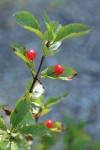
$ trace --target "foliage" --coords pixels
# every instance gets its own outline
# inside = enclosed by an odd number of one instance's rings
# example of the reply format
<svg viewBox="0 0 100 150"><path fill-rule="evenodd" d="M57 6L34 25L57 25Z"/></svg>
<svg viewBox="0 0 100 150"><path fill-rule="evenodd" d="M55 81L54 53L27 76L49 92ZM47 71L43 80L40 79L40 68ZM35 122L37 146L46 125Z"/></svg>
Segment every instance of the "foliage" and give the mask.
<svg viewBox="0 0 100 150"><path fill-rule="evenodd" d="M3 150L16 150L25 149L23 150L31 149L30 142L30 138L33 143L33 137L42 136L43 136L42 142L39 148L36 148L42 150L43 146L45 150L47 144L43 145L44 142L49 140L52 144L55 144L53 140L55 136L54 133L58 134L57 133L62 131L66 129L65 128L62 124L61 122L55 121L53 127L49 129L46 127L45 122L39 123L38 122L39 118L51 111L51 106L52 106L62 101L69 94L65 93L61 96L55 97L51 97L47 100L45 102L44 93L45 91L41 81L42 78L48 78L54 80L54 79L59 80L72 80L77 74L77 73L74 69L69 67L65 65L62 65L64 71L62 74L58 75L54 73L54 66L50 66L47 68L41 71L41 68L43 64L44 59L48 57L49 56L54 56L58 51L59 53L59 48L62 43L65 39L77 36L80 36L88 33L92 28L85 25L76 23L77 24L71 24L63 26L58 22L52 21L50 19L44 11L44 20L46 27L46 29L44 33L42 31L39 23L35 17L31 13L24 11L23 11L14 15L15 18L17 23L22 27L36 34L41 40L41 46L43 55L41 58L40 64L36 73L36 69L34 65L34 61L27 58L26 54L28 50L22 45L14 43L12 46L13 52L21 58L25 63L28 67L32 75L32 77L28 82L26 87L24 96L23 96L17 101L13 110L10 110L5 107L7 106L1 106L0 109L4 111L10 118L10 129L7 129L7 125L2 117L0 117L0 149ZM76 131L76 128L73 123L69 120L69 134L66 135L68 140L69 139L73 141L72 150L75 146L78 150L77 144L79 146L78 142L83 144L91 139L88 135L84 134L80 131ZM81 134L84 140L84 142L79 139ZM77 139L73 140L76 135ZM74 133L73 135L72 137L72 133ZM50 143L49 146L50 148Z"/></svg>
<svg viewBox="0 0 100 150"><path fill-rule="evenodd" d="M84 131L84 127L87 125L88 121L82 120L81 120L76 123L74 123L74 121L68 116L63 116L63 123L65 124L66 128L62 134L60 132L61 136L57 136L57 133L55 133L53 137L50 137L46 138L48 137L44 138L46 137L41 137L34 149L35 150L39 149L40 150L48 150L52 148L55 148L55 145L60 142L61 144L62 142L62 146L61 149L64 150L99 150L100 148L100 141L95 141L94 143L94 140L91 135L90 135Z"/></svg>

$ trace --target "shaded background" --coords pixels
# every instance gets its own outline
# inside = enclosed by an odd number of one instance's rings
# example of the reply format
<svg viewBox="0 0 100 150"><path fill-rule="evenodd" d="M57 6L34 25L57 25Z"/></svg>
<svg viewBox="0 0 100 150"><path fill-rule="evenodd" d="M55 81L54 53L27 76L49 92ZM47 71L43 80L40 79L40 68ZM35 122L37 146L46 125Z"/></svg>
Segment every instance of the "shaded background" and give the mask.
<svg viewBox="0 0 100 150"><path fill-rule="evenodd" d="M47 99L49 96L53 96L62 95L65 91L69 91L69 95L67 99L53 108L53 112L49 113L49 117L55 120L61 120L61 115L64 114L70 115L74 120L75 122L81 119L88 119L88 124L85 130L92 135L95 140L100 138L100 51L100 1L98 0L51 0L19 0L15 1L11 0L4 0L0 2L0 63L0 104L10 104L10 107L13 107L16 101L24 94L25 86L27 82L31 75L28 69L22 60L14 55L11 49L11 44L14 42L19 43L25 45L29 49L33 49L37 50L38 56L35 61L38 67L40 59L42 53L40 48L41 44L39 39L32 33L22 28L16 24L13 14L23 10L28 11L34 14L40 23L43 29L45 28L43 20L43 10L45 10L52 20L59 21L63 25L71 23L82 23L94 27L94 31L93 31L87 35L80 37L72 38L64 41L60 48L60 52L56 56L46 59L43 68L45 68L51 65L58 63L67 65L77 70L78 75L75 79L70 82L43 80L44 86L46 89L45 95Z"/></svg>

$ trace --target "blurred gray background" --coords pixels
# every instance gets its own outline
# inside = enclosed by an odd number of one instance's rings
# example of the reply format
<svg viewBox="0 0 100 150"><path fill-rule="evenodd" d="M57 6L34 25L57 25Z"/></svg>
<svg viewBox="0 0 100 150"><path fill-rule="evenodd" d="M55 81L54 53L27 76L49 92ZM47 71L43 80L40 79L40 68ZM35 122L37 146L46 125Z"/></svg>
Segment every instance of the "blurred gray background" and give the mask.
<svg viewBox="0 0 100 150"><path fill-rule="evenodd" d="M79 37L69 39L65 40L60 48L60 52L56 56L47 58L42 69L54 64L58 63L67 65L77 70L78 75L75 79L70 82L59 81L55 81L47 79L42 81L46 90L45 95L47 99L50 96L55 96L62 95L65 91L69 91L69 95L66 100L54 107L52 112L46 118L50 117L54 120L61 120L62 113L69 115L76 121L83 119L88 119L89 122L86 129L95 139L100 139L100 0L16 0L18 1L10 0L0 0L0 86L0 104L10 104L10 107L13 107L16 101L24 94L25 86L27 82L31 75L27 67L22 60L13 53L11 49L11 44L14 42L19 43L25 45L29 49L36 49L38 56L35 61L37 67L39 64L40 58L42 54L41 49L41 45L40 40L37 36L30 32L22 28L16 24L13 14L23 10L28 11L34 14L37 18L41 25L44 30L45 26L43 20L43 11L44 9L52 20L59 21L63 25L71 23L82 23L94 27L93 31L87 35Z"/></svg>

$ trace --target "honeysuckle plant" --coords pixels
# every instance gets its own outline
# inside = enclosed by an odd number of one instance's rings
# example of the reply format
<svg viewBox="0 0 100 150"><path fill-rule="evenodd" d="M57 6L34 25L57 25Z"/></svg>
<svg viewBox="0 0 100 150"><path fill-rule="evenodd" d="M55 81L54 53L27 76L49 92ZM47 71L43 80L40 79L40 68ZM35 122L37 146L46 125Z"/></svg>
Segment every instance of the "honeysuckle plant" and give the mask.
<svg viewBox="0 0 100 150"><path fill-rule="evenodd" d="M68 80L72 80L77 74L77 70L76 72L73 68L69 67L65 64L61 64L61 62L59 62L53 66L49 66L43 70L41 70L42 68L43 63L45 59L48 59L48 57L54 56L59 52L59 48L65 39L86 34L90 31L92 30L92 28L83 24L74 23L63 26L58 22L54 21L51 21L45 12L44 13L44 20L46 27L46 29L44 33L42 31L40 25L37 20L30 12L23 11L14 15L16 21L19 25L28 30L36 34L41 40L41 46L42 54L41 58L40 63L37 69L36 69L34 64L35 62L35 58L38 57L36 50L30 50L25 47L25 46L18 44L14 43L12 44L12 48L13 52L17 55L25 62L29 69L32 75L27 83L25 91L25 93L16 103L13 110L9 110L6 106L0 106L0 109L4 111L7 116L10 117L10 128L7 128L7 125L3 118L3 116L0 116L0 150L23 150L34 149L34 147L32 148L29 141L33 142L33 138L40 136L53 136L54 131L55 132L60 132L64 130L65 130L65 128L62 123L56 120L52 120L52 118L47 118L49 119L44 122L38 123L39 118L40 118L51 111L52 106L62 101L68 94L69 93L65 93L61 96L55 97L50 97L49 99L45 100L44 95L45 90L42 84L42 79L46 79L47 78L53 80L64 80L65 82Z"/></svg>

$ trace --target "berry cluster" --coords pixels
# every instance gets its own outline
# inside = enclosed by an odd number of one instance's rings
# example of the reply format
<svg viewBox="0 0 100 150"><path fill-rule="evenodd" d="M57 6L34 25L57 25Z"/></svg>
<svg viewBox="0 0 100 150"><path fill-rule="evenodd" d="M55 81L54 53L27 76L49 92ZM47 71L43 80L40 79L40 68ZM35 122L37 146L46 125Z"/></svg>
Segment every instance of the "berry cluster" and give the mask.
<svg viewBox="0 0 100 150"><path fill-rule="evenodd" d="M28 50L26 53L26 57L30 60L32 61L36 58L37 54L35 50ZM64 71L63 65L62 67L60 64L56 64L54 67L54 73L57 75L61 75ZM46 127L48 128L52 128L54 126L54 122L51 120L47 120L45 123ZM37 120L38 120L38 116L34 114L33 115L34 119Z"/></svg>
<svg viewBox="0 0 100 150"><path fill-rule="evenodd" d="M32 61L36 58L37 54L35 50L29 50L26 52L26 56L29 60L33 60ZM54 67L54 73L57 75L61 75L64 71L63 65L62 67L60 64L56 64Z"/></svg>

